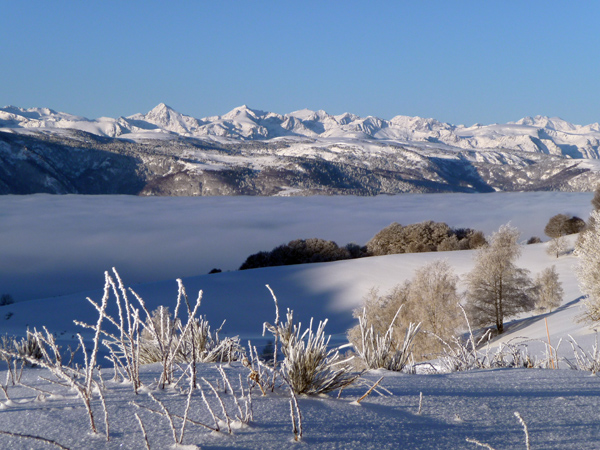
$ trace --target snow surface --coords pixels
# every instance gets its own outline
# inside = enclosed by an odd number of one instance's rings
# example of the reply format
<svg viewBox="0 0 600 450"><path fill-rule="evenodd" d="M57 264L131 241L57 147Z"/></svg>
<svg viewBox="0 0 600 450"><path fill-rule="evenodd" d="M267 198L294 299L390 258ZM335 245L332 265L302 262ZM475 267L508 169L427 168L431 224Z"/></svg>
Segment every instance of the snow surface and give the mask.
<svg viewBox="0 0 600 450"><path fill-rule="evenodd" d="M534 194L420 195L369 198L217 199L148 199L121 197L34 196L1 198L2 250L18 266L29 269L32 284L43 284L54 276L48 267L69 272L74 279L92 269L103 245L107 254L120 249L130 262L151 270L155 281L133 286L152 310L160 304L174 306L178 286L160 270L175 260L165 249L177 246L173 254L190 264L181 250L189 247L206 257L214 255L201 249L188 232L200 230L221 246L259 240L269 235L278 242L300 237L299 230L324 233L321 237L345 241L366 239L394 219L404 224L427 219L444 220L451 225L480 228L489 233L511 219L524 233L524 238L540 233L549 217L562 211L588 217L590 194L538 193ZM299 398L304 420L304 441L296 445L292 439L288 397L283 393L254 397L255 421L248 427L236 429L231 436L189 426L184 443L205 448L357 448L389 448L440 449L477 448L465 440L472 437L497 449L524 448L524 433L513 413L518 410L528 424L532 448L557 449L600 448L599 405L600 380L586 372L566 370L500 369L451 374L412 375L375 371L365 375L372 382L384 375L383 386L394 395L371 395L358 406L354 401L368 389L361 385L325 397ZM187 277L182 279L191 298L203 289L201 311L215 327L227 318L224 332L261 344L262 321L273 321L273 302L264 284L271 285L282 308L294 308L296 318L306 325L310 319L330 318L326 330L340 344L348 327L354 323L351 314L371 287L378 287L383 292L411 277L415 269L438 258L446 258L459 276L473 268L473 251L452 252L394 255L328 263L270 268ZM110 442L89 434L86 412L74 395L40 379L49 375L42 369L26 369L24 382L58 394L41 402L35 400L38 393L21 387L8 388L12 399L0 405L0 430L26 433L53 439L72 449L140 448L144 446L129 401L152 405L146 395L134 396L130 386L108 382L107 399L112 433ZM541 356L547 340L544 316L548 319L551 344L572 335L588 352L595 339L594 331L576 320L580 312L581 295L573 269L578 260L571 254L557 258L547 255L547 243L525 246L517 264L535 274L555 264L565 291L562 307L545 316L528 313L507 324L507 331L500 341L524 342L533 356ZM95 274L93 290L59 297L26 301L0 308L2 332L22 335L26 327L47 325L62 345L72 344L76 333L85 331L73 324L73 318L95 324L94 309L84 298L101 299L102 272ZM149 429L151 448L170 448L172 441L166 420L141 414ZM51 448L32 441L0 436L0 448ZM182 410L185 401L177 391L154 392L174 411ZM192 416L208 420L198 396L194 396ZM160 374L158 366L146 366L143 375L147 385ZM212 381L218 376L215 365L202 365L201 375ZM232 381L245 372L237 363L227 369ZM562 343L560 356L572 358L570 347ZM95 400L99 426L103 430L99 400ZM70 289L69 281L53 285L52 289ZM138 281L121 270L126 285ZM422 413L417 415L420 391L424 396ZM23 252L21 259L16 248L20 245Z"/></svg>
<svg viewBox="0 0 600 450"><path fill-rule="evenodd" d="M321 397L300 397L298 401L303 417L303 441L294 443L289 412L289 394L278 392L264 397L255 391L253 396L254 420L247 426L234 426L232 436L224 432L216 433L191 424L187 426L182 448L218 449L223 448L257 449L308 448L331 449L476 449L475 445L465 442L472 437L497 449L525 448L525 435L513 412L520 412L527 424L533 449L600 449L600 430L598 418L600 379L585 372L561 370L503 369L436 375L408 375L376 370L366 374L365 379L372 383L384 375L382 386L391 393L384 396L373 394L357 405L356 400L366 392L367 386L356 386L345 389L338 400L337 394ZM13 402L0 408L0 430L33 435L54 440L70 449L145 449L142 433L133 413L138 412L147 430L151 449L175 449L167 419L135 408L130 402L156 409L160 409L146 394L134 395L130 385L108 381L113 374L105 372L107 402L111 440L105 441L103 415L99 400L93 402L100 435L91 435L84 406L73 393L43 381L38 376L49 376L44 369L27 369L23 378L25 384L59 393L42 401L36 400L37 392L20 387L8 388ZM152 393L173 413L183 415L186 397L174 389L156 390ZM0 447L11 450L56 448L34 441L0 435ZM189 418L209 424L213 422L203 404L199 392L194 392ZM238 373L246 377L247 371L236 363L224 369L239 396ZM148 385L161 374L158 365L144 366L142 378ZM219 376L214 365L201 365L199 374L215 384ZM234 410L232 395L220 393L229 412ZM206 393L213 408L223 417L214 398ZM419 415L419 394L423 392L422 408ZM175 419L178 430L181 424Z"/></svg>

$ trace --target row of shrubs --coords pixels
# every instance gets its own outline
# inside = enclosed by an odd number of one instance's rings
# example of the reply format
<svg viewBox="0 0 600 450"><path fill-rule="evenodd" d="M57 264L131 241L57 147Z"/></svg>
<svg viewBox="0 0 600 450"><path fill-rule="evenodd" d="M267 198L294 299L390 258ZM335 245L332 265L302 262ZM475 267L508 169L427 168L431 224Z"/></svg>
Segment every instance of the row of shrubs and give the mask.
<svg viewBox="0 0 600 450"><path fill-rule="evenodd" d="M453 229L445 223L429 221L404 226L397 223L393 223L380 231L364 246L351 243L342 247L338 246L335 242L317 238L293 240L286 244L281 245L270 251L262 251L249 256L244 263L240 266L240 270L256 268L320 262L325 262L402 253L409 253L460 250L474 249L483 246L486 242L483 232L467 228Z"/></svg>

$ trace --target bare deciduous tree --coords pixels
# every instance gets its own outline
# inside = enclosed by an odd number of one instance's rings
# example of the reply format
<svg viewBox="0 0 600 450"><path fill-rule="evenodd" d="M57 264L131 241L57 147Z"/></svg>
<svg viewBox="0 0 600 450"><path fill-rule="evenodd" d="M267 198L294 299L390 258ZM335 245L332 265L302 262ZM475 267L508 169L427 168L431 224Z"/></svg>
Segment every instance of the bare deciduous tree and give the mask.
<svg viewBox="0 0 600 450"><path fill-rule="evenodd" d="M536 286L536 309L543 311L551 311L559 306L562 302L564 292L555 266L544 269L536 278L535 282Z"/></svg>
<svg viewBox="0 0 600 450"><path fill-rule="evenodd" d="M550 241L546 250L547 254L553 256L555 255L557 259L561 255L567 252L568 247L568 243L566 237L561 235L554 238Z"/></svg>
<svg viewBox="0 0 600 450"><path fill-rule="evenodd" d="M498 333L502 333L504 329L504 319L518 313L530 310L534 308L533 285L527 270L516 267L514 262L521 253L521 248L517 241L520 233L517 229L508 224L500 227L498 231L492 235L490 244L482 248L476 253L474 269L468 274L467 306L473 322L476 326L495 325Z"/></svg>

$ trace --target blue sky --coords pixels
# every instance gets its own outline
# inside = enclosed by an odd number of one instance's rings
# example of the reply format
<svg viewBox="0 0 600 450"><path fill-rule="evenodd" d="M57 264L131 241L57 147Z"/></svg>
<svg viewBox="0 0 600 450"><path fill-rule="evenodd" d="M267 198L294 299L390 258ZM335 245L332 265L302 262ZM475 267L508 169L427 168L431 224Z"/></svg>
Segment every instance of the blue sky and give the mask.
<svg viewBox="0 0 600 450"><path fill-rule="evenodd" d="M92 118L125 116L149 110L162 101L181 112L198 118L223 114L241 104L282 114L303 108L322 109L332 114L347 112L390 119L397 114L428 117L455 124L502 123L530 115L558 116L580 125L600 121L600 34L598 30L600 2L518 1L294 1L89 1L2 1L0 19L0 106L46 107Z"/></svg>

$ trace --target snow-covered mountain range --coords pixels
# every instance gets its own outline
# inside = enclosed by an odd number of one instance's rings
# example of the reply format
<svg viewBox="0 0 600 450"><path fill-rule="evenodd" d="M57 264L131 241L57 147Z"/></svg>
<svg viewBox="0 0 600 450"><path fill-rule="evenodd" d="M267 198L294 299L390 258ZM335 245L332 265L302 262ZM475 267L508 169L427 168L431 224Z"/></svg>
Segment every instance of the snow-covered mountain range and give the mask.
<svg viewBox="0 0 600 450"><path fill-rule="evenodd" d="M600 179L600 124L575 125L558 118L536 116L505 124L458 126L418 117L397 116L389 120L350 114L330 115L323 111L302 110L283 115L255 110L241 106L224 115L198 119L182 114L162 103L145 114L136 114L128 117L89 119L44 108L23 109L11 106L0 109L0 193L64 192L83 193L120 193L154 195L190 195L363 194L454 191L485 192L497 190L592 190ZM23 185L23 176L33 179L27 186Z"/></svg>
<svg viewBox="0 0 600 450"><path fill-rule="evenodd" d="M244 105L223 115L198 119L180 113L162 103L146 114L136 114L128 117L89 119L43 108L24 109L11 106L0 108L0 128L57 130L64 129L75 129L103 136L136 139L180 136L189 137L222 137L240 140L268 140L281 137L334 138L357 140L371 139L383 141L441 143L461 149L501 149L537 152L575 158L599 158L600 124L574 125L559 118L542 116L528 117L506 124L458 126L418 117L399 116L386 120L371 116L364 118L352 114L330 115L323 111L302 110L283 115L251 109Z"/></svg>

